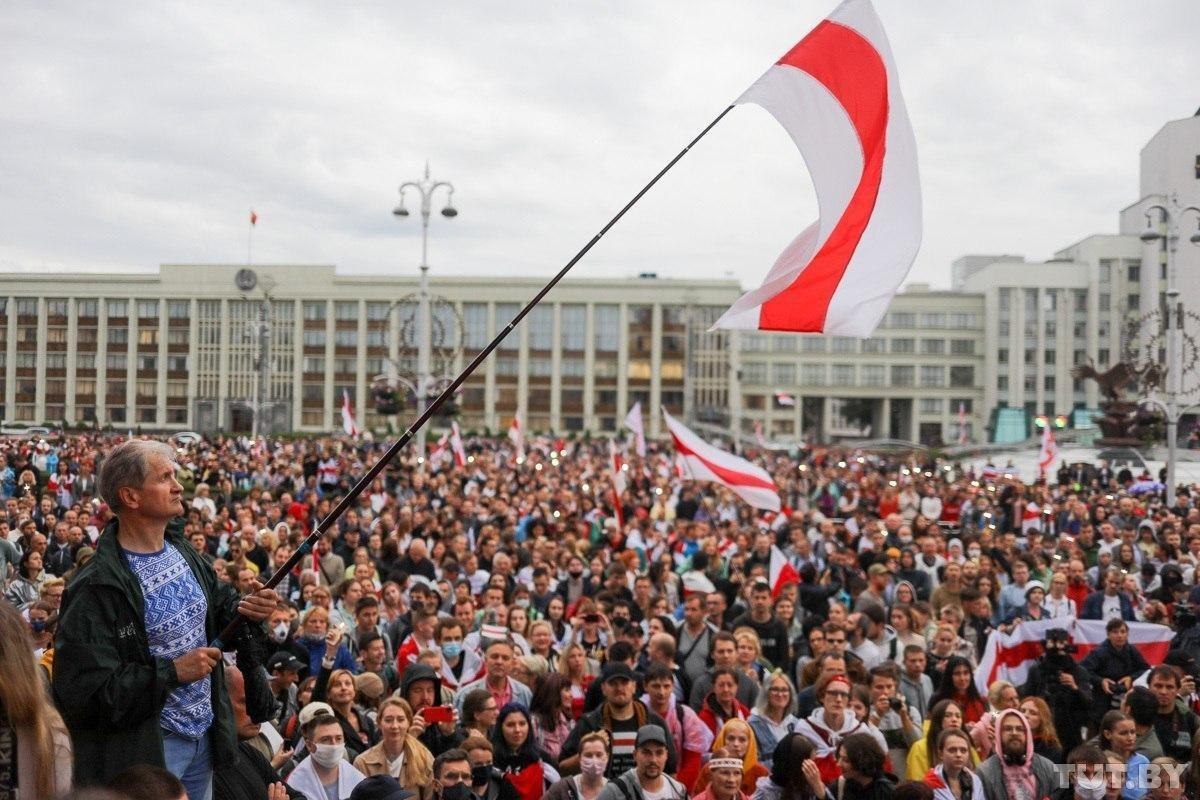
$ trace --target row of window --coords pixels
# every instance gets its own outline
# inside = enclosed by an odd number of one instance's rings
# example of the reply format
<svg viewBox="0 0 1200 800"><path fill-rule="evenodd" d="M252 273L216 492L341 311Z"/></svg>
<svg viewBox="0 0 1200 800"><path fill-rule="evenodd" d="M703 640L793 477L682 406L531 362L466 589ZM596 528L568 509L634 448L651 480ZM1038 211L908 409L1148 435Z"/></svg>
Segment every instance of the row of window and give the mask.
<svg viewBox="0 0 1200 800"><path fill-rule="evenodd" d="M859 352L859 343L863 354L882 354L889 351L896 354L912 354L918 352L925 355L974 355L976 351L975 339L938 339L899 337L890 338L876 337L861 340L850 337L810 337L747 335L742 337L742 352L762 352L791 353L796 351L796 342L800 342L801 352L809 354L824 353L828 351L837 354L853 354Z"/></svg>
<svg viewBox="0 0 1200 800"><path fill-rule="evenodd" d="M139 319L159 317L161 304L159 300L154 299L136 300L133 306ZM94 318L99 316L100 300L84 298L75 300L75 316L82 318ZM106 299L104 303L105 315L110 318L128 318L130 301L123 299ZM190 311L190 300L168 300L165 304L167 318L172 319L188 319ZM64 317L68 315L70 307L69 299L63 298L47 298L45 301L47 317ZM16 298L14 305L15 315L20 316L38 316L38 298ZM8 314L8 297L0 297L0 316Z"/></svg>
<svg viewBox="0 0 1200 800"><path fill-rule="evenodd" d="M104 353L100 358L109 370L127 370L129 365L129 359L126 353ZM163 362L169 372L188 372L190 359L187 355L169 355ZM51 371L67 370L67 353L46 353L44 357L46 370ZM98 358L96 353L76 353L73 358L77 370L96 370ZM157 355L140 354L134 361L138 371L158 371L160 360ZM37 354L29 352L18 352L13 363L17 369L36 369L38 362ZM0 352L0 369L7 367L7 354Z"/></svg>
<svg viewBox="0 0 1200 800"><path fill-rule="evenodd" d="M1042 389L1047 392L1055 392L1057 385L1056 376L1048 375L1043 377L1042 384ZM1036 376L1025 376L1023 383L1023 389L1027 392L1037 392L1038 384ZM1008 391L1010 383L1008 375L998 375L996 381L998 391ZM1074 379L1071 383L1073 392L1083 392L1083 382Z"/></svg>
<svg viewBox="0 0 1200 800"><path fill-rule="evenodd" d="M885 327L904 329L926 328L953 329L974 329L980 327L978 314L974 312L911 312L895 311L887 315Z"/></svg>
<svg viewBox="0 0 1200 800"><path fill-rule="evenodd" d="M831 364L827 373L825 364L800 364L798 374L794 364L778 363L770 366L770 384L776 387L807 386L825 386L911 387L934 388L947 386L958 387L973 387L975 383L975 366L950 366L948 373L944 365L922 365L918 367L912 365L850 364ZM746 385L768 385L768 369L766 364L750 363L743 366L741 380Z"/></svg>

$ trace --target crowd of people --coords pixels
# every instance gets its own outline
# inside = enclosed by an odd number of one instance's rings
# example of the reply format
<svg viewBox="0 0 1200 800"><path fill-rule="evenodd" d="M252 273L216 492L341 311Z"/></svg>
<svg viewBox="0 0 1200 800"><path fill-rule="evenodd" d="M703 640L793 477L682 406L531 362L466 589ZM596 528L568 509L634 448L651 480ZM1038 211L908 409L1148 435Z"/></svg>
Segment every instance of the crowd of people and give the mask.
<svg viewBox="0 0 1200 800"><path fill-rule="evenodd" d="M1200 499L1195 486L1140 492L1150 477L1097 464L1065 464L1044 479L923 458L815 446L797 456L750 452L778 483L782 512L754 510L724 486L686 481L667 447L625 456L622 482L614 482L608 440L538 440L519 453L506 441L470 439L461 465L448 453L398 456L309 549L309 535L385 448L370 441L326 438L155 440L80 433L53 439L0 439L0 503L0 798L109 797L485 800L885 800L1200 799L1197 572L1200 561ZM977 687L976 669L991 637L1032 620L1053 621L1024 683ZM1174 627L1171 652L1151 665L1128 639L1131 622ZM1068 634L1075 619L1105 620L1107 641L1079 658ZM262 584L299 550L299 562L271 589Z"/></svg>

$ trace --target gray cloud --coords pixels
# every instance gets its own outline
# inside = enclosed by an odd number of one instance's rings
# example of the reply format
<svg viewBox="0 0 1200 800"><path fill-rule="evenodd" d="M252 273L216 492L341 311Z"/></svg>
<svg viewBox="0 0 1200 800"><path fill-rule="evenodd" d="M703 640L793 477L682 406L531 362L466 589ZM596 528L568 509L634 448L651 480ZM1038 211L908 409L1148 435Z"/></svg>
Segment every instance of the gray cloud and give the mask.
<svg viewBox="0 0 1200 800"><path fill-rule="evenodd" d="M261 215L253 246L256 262L336 263L343 272L413 272L419 257L419 222L391 218L398 183L418 176L428 157L436 177L454 181L460 217L434 221L430 259L436 271L460 274L551 274L692 136L833 6L825 2L627 2L609 3L371 3L343 9L320 3L80 3L70 8L11 3L0 20L0 69L6 101L0 107L0 269L152 269L160 262L233 262L246 258L246 216L251 206ZM1019 251L1039 258L1090 233L1115 231L1117 210L1137 198L1137 152L1165 121L1191 114L1200 100L1190 89L1200 61L1191 39L1200 11L1190 0L1154 3L1015 0L1005 3L877 1L891 39L920 147L925 205L925 242L910 279L946 284L950 260L965 252ZM577 268L579 274L735 275L747 286L757 284L779 251L816 213L804 164L783 132L761 109L736 108Z"/></svg>

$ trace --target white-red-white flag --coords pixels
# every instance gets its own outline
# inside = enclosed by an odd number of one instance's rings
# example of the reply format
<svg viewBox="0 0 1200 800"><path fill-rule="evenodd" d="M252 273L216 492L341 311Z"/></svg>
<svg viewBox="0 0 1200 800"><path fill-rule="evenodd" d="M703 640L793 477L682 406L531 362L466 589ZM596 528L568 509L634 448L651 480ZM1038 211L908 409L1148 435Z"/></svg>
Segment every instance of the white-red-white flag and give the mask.
<svg viewBox="0 0 1200 800"><path fill-rule="evenodd" d="M1106 620L1077 620L1071 617L1044 620L1022 621L1008 634L995 631L990 636L975 675L976 684L983 693L995 680L1004 679L1019 687L1026 682L1029 669L1042 654L1046 631L1056 628L1066 629L1077 649L1073 657L1077 662L1106 640ZM1161 664L1169 649L1174 633L1169 626L1150 623L1129 622L1129 643L1138 649L1148 664Z"/></svg>
<svg viewBox="0 0 1200 800"><path fill-rule="evenodd" d="M634 439L635 451L639 457L646 457L646 443L640 401L637 401L630 409L625 419L624 424L633 434Z"/></svg>
<svg viewBox="0 0 1200 800"><path fill-rule="evenodd" d="M712 446L672 417L663 408L662 412L677 453L682 456L689 469L693 480L716 482L729 488L753 507L778 511L782 508L776 484L766 470L746 460Z"/></svg>
<svg viewBox="0 0 1200 800"><path fill-rule="evenodd" d="M459 427L457 421L452 421L449 440L450 447L454 457L455 464L460 467L464 466L466 462L466 455Z"/></svg>
<svg viewBox="0 0 1200 800"><path fill-rule="evenodd" d="M785 586L800 582L800 577L797 571L778 546L772 544L771 549L769 572L772 595L777 598Z"/></svg>
<svg viewBox="0 0 1200 800"><path fill-rule="evenodd" d="M759 330L800 331L866 337L875 329L915 259L922 234L921 197L915 140L901 93L897 71L883 27L869 0L846 0L754 83L736 102L760 104L784 127L802 153L811 174L819 205L819 219L799 234L779 256L761 286L741 296L713 327Z"/></svg>
<svg viewBox="0 0 1200 800"><path fill-rule="evenodd" d="M763 428L763 424L761 420L754 420L754 433L756 441L760 448L764 449L768 449L768 444L765 438Z"/></svg>
<svg viewBox="0 0 1200 800"><path fill-rule="evenodd" d="M958 444L966 444L969 439L967 429L967 415L964 403L960 401L958 409L958 424L959 428L958 435Z"/></svg>
<svg viewBox="0 0 1200 800"><path fill-rule="evenodd" d="M360 432L357 426L353 412L350 398L348 390L343 389L343 401L341 411L344 431L348 436L357 437Z"/></svg>
<svg viewBox="0 0 1200 800"><path fill-rule="evenodd" d="M1044 478L1047 471L1051 468L1054 461L1058 455L1058 449L1053 435L1050 421L1048 421L1044 427L1038 461L1039 465L1039 477Z"/></svg>
<svg viewBox="0 0 1200 800"><path fill-rule="evenodd" d="M796 403L794 396L783 391L776 391L774 394L777 405L784 407L794 407Z"/></svg>
<svg viewBox="0 0 1200 800"><path fill-rule="evenodd" d="M624 529L623 497L628 485L627 477L625 473L623 456L614 441L610 440L610 466L612 490L612 498L618 525Z"/></svg>
<svg viewBox="0 0 1200 800"><path fill-rule="evenodd" d="M524 458L524 434L519 414L513 417L513 419L508 430L508 437L514 448L517 458Z"/></svg>

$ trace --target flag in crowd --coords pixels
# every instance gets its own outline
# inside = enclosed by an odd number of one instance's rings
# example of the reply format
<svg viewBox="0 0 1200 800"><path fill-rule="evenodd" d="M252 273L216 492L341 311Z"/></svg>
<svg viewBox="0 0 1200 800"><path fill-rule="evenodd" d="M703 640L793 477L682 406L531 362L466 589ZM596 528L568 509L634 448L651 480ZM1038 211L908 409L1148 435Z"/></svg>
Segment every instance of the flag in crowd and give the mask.
<svg viewBox="0 0 1200 800"><path fill-rule="evenodd" d="M358 437L360 432L354 415L348 390L343 389L341 411L343 426L343 430L346 435L353 437Z"/></svg>
<svg viewBox="0 0 1200 800"><path fill-rule="evenodd" d="M693 480L716 482L727 487L753 507L779 511L781 506L777 486L769 473L761 467L749 461L710 445L664 410L662 412L676 451L685 461Z"/></svg>
<svg viewBox="0 0 1200 800"><path fill-rule="evenodd" d="M640 401L634 403L630 409L625 419L625 427L632 432L635 451L639 457L645 458L647 452L646 447L646 441Z"/></svg>

